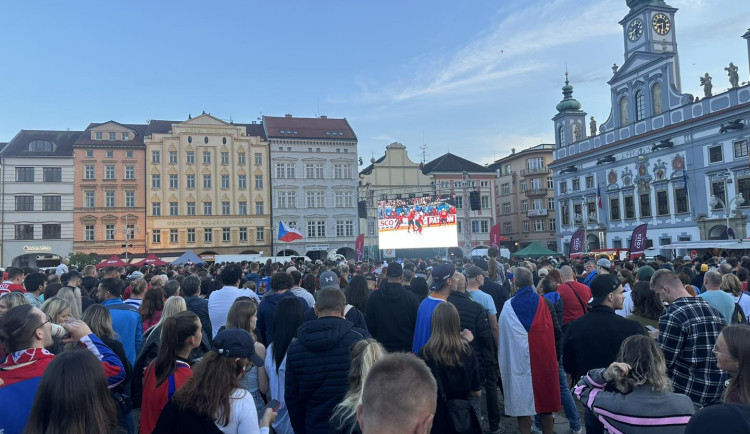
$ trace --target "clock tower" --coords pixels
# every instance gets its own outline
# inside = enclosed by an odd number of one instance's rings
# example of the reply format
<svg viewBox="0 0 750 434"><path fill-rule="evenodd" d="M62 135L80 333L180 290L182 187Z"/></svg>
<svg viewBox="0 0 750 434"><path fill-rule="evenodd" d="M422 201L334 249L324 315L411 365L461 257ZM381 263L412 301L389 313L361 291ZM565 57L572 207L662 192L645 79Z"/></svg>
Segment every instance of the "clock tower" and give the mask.
<svg viewBox="0 0 750 434"><path fill-rule="evenodd" d="M677 45L675 32L674 17L677 9L668 5L662 0L627 0L627 5L631 10L620 22L623 28L624 40L624 55L626 63L636 53L667 54L674 56L676 69L674 77L675 81L674 85L679 92L681 88L677 58Z"/></svg>

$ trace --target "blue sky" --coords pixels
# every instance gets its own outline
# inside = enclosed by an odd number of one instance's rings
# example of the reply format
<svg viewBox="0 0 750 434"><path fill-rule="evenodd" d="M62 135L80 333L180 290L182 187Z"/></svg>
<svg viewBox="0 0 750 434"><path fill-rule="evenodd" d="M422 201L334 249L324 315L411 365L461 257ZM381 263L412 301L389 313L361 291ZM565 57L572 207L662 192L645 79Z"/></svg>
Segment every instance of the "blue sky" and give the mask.
<svg viewBox="0 0 750 434"><path fill-rule="evenodd" d="M264 115L347 117L359 138L359 152L365 161L382 155L386 145L396 140L406 145L413 161L420 161L419 145L427 144L427 161L449 151L483 164L507 155L511 150L553 141L552 122L567 64L576 97L599 123L609 117L609 79L612 63L623 64L621 28L617 22L628 13L625 0L390 1L367 2L355 1L135 1L12 2L3 0L0 27L0 142L9 140L21 129L82 129L89 123L113 119L125 123L140 123L152 118L183 120L204 110L222 119L249 122ZM740 68L741 81L748 81L747 45L741 36L750 25L750 2L733 0L672 0L667 3L680 9L675 20L684 92L702 95L697 78L707 71L714 77L714 92L729 86L724 68L731 60Z"/></svg>

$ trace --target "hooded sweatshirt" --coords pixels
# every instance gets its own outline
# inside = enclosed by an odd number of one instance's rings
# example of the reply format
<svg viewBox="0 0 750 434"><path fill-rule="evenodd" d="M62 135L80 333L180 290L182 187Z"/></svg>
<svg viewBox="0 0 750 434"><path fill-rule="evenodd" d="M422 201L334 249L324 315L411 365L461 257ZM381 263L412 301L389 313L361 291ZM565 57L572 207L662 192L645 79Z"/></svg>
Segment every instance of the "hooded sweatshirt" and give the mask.
<svg viewBox="0 0 750 434"><path fill-rule="evenodd" d="M384 281L380 290L371 293L366 306L366 319L368 331L390 352L411 352L419 302L414 294L406 289L399 283Z"/></svg>
<svg viewBox="0 0 750 434"><path fill-rule="evenodd" d="M348 388L348 376L351 364L350 355L351 345L370 336L365 330L357 328L350 322L341 317L325 316L302 324L297 332L297 337L288 347L285 386L285 400L292 426L296 434L315 433L327 434L329 429L329 420L335 406L343 400Z"/></svg>

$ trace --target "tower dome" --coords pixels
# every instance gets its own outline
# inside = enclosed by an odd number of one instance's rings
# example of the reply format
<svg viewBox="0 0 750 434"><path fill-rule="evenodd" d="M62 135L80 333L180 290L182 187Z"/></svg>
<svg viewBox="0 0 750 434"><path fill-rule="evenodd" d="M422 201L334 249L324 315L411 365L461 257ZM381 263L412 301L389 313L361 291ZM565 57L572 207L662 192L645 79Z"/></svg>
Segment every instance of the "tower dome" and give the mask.
<svg viewBox="0 0 750 434"><path fill-rule="evenodd" d="M566 70L566 77L565 84L562 88L562 92L564 96L563 100L556 105L556 109L560 112L577 111L581 109L581 104L577 100L572 97L573 91L573 86L569 84L568 73Z"/></svg>

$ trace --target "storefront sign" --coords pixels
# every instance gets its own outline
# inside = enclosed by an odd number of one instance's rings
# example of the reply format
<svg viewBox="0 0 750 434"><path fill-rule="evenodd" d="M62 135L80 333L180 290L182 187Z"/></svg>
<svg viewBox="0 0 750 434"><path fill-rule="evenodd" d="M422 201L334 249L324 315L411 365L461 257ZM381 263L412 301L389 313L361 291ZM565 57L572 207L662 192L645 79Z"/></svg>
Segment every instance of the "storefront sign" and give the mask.
<svg viewBox="0 0 750 434"><path fill-rule="evenodd" d="M311 245L307 245L306 248L309 251L326 251L330 248L328 244L313 244Z"/></svg>
<svg viewBox="0 0 750 434"><path fill-rule="evenodd" d="M23 250L26 252L44 252L51 251L53 247L49 246L23 246Z"/></svg>

